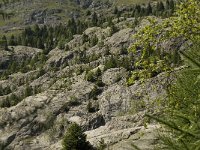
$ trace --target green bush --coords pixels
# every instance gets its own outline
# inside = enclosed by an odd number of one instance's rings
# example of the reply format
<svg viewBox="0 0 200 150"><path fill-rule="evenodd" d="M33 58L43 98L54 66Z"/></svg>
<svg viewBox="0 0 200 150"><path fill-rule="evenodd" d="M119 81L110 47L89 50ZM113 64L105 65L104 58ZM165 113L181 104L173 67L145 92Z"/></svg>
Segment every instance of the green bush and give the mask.
<svg viewBox="0 0 200 150"><path fill-rule="evenodd" d="M100 78L94 83L99 87L104 87L105 85L102 81L102 79Z"/></svg>
<svg viewBox="0 0 200 150"><path fill-rule="evenodd" d="M104 140L102 138L99 142L98 147L97 145L97 150L105 150L107 146L106 145Z"/></svg>
<svg viewBox="0 0 200 150"><path fill-rule="evenodd" d="M91 101L89 101L87 105L87 110L90 114L91 113L95 112L95 106L94 108Z"/></svg>
<svg viewBox="0 0 200 150"><path fill-rule="evenodd" d="M97 68L97 70L95 72L91 70L92 71L87 72L86 76L85 77L86 80L91 82L95 82L98 81L102 74L101 70L99 69L101 68Z"/></svg>
<svg viewBox="0 0 200 150"><path fill-rule="evenodd" d="M176 72L176 82L171 84L168 88L168 98L165 103L165 109L161 113L160 117L153 115L146 115L151 118L152 118L165 126L164 130L161 130L161 134L160 138L162 142L159 149L173 150L199 150L200 148L200 99L200 53L199 49L200 41L199 43L200 36L199 32L200 26L200 18L199 20L200 12L200 2L197 0L187 0L179 4L176 12L177 16L173 18L171 23L175 29L173 30L171 28L174 37L179 37L181 36L193 43L192 45L189 45L185 51L180 51L182 58L187 66L178 72Z"/></svg>
<svg viewBox="0 0 200 150"><path fill-rule="evenodd" d="M91 145L86 139L86 136L83 131L81 127L75 123L73 123L68 129L65 135L64 136L62 143L63 149L64 150L92 150L94 149Z"/></svg>
<svg viewBox="0 0 200 150"><path fill-rule="evenodd" d="M93 71L89 71L86 75L85 78L87 81L94 82L96 81L96 79L95 75Z"/></svg>
<svg viewBox="0 0 200 150"><path fill-rule="evenodd" d="M80 105L80 103L76 97L75 96L71 96L70 99L69 103L67 104L70 106L76 106Z"/></svg>
<svg viewBox="0 0 200 150"><path fill-rule="evenodd" d="M111 69L109 68L114 68L118 67L118 63L117 60L118 58L113 56L113 54L107 61L106 59L104 70Z"/></svg>
<svg viewBox="0 0 200 150"><path fill-rule="evenodd" d="M96 100L98 95L102 92L102 90L96 86L94 86L94 87L90 93L89 96L90 100L92 98Z"/></svg>

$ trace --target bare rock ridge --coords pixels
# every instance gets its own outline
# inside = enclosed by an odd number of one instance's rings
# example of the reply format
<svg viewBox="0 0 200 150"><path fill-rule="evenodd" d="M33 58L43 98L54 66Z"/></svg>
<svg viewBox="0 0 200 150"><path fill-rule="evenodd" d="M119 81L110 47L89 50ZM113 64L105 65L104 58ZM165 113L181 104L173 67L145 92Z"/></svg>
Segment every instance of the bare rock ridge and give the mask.
<svg viewBox="0 0 200 150"><path fill-rule="evenodd" d="M130 58L129 54L123 52L122 49L128 48L133 41L131 37L135 31L131 28L125 26L135 20L130 18L116 24L122 28L117 33L111 34L110 28L103 29L99 27L88 28L84 33L89 37L95 34L100 43L85 49L90 43L82 41L83 35L76 35L73 40L65 44L69 47L68 51L56 48L48 54L47 59L42 67L44 72L42 74L40 69L31 70L25 73L18 72L11 75L7 79L0 81L0 86L4 87L10 87L12 92L0 97L0 103L6 100L6 98L14 93L16 96L21 97L26 90L28 85L32 88L32 92L34 88L41 89L26 97L24 97L17 103L8 108L0 108L0 149L25 150L29 149L34 150L62 149L61 140L67 128L71 122L75 122L81 125L84 129L88 139L93 145L98 145L100 140L103 139L110 149L116 150L117 149L121 150L125 147L129 148L132 142L143 150L151 150L156 144L157 139L154 133L159 126L153 123L144 128L144 116L147 111L157 111L158 107L156 101L165 99L166 91L167 75L163 73L142 83L138 82L131 86L126 86L126 80L128 73L127 68L122 66L109 66L107 62L112 59L112 54L116 55L117 59L120 61ZM1 64L7 64L14 57L17 61L28 57L33 58L41 53L42 50L28 47L18 46L12 48L12 51L2 51L0 57ZM101 69L101 85L91 81L88 74L92 72L96 72ZM79 61L84 51L89 62L82 63ZM83 1L77 1L78 4ZM91 108L88 108L91 102ZM104 42L103 46L100 42Z"/></svg>

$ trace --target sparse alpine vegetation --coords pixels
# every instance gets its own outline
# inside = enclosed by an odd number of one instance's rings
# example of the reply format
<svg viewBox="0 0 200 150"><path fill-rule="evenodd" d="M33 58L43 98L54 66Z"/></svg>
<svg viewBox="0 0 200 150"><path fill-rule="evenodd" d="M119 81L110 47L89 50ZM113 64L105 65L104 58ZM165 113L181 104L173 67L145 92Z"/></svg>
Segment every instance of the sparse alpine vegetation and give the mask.
<svg viewBox="0 0 200 150"><path fill-rule="evenodd" d="M160 1L139 2L135 0L120 1L100 1L96 0L78 1L71 0L67 1L37 1L19 1L1 1L0 28L2 34L0 42L0 150L9 149L42 149L46 150L53 149L69 149L80 150L85 149L98 150L109 149L113 150L130 149L152 150L156 148L161 149L199 149L199 106L199 52L199 2L195 0L187 0L181 3L172 0ZM161 134L157 135L158 128Z"/></svg>

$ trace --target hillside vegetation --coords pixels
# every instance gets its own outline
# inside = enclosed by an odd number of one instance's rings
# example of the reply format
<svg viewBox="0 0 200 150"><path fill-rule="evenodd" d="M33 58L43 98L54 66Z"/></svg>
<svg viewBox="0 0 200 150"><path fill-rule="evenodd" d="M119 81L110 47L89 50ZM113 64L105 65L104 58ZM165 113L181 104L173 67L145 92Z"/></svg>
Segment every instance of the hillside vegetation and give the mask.
<svg viewBox="0 0 200 150"><path fill-rule="evenodd" d="M106 1L91 0L85 1L83 0L79 1L73 0L69 1L69 0L65 1L59 0L56 1L52 0L41 0L43 1L36 0L30 1L26 0L20 1L22 0L17 0L15 1L1 1L0 10L0 33L7 33L11 32L9 35L13 33L19 33L20 30L24 29L24 27L28 25L39 24L58 25L58 24L67 22L71 17L78 18L81 20L85 20L89 18L88 14L89 10L91 13L95 12L99 14L103 15L107 17L112 13L115 6L121 7L123 3L127 6L132 7L137 4L141 4L134 1L110 1L104 0ZM144 1L144 4L146 4L150 1Z"/></svg>
<svg viewBox="0 0 200 150"><path fill-rule="evenodd" d="M156 149L177 150L199 150L199 92L200 86L199 78L200 56L199 52L200 28L200 3L196 0L188 0L178 3L172 0L160 1L147 1L143 4L136 1L89 1L61 1L37 1L20 0L18 1L5 1L1 8L1 23L0 27L2 34L0 42L0 150L9 149L17 150L26 149L37 149L47 150L51 149L100 150L106 149L117 150L131 149L152 150Z"/></svg>

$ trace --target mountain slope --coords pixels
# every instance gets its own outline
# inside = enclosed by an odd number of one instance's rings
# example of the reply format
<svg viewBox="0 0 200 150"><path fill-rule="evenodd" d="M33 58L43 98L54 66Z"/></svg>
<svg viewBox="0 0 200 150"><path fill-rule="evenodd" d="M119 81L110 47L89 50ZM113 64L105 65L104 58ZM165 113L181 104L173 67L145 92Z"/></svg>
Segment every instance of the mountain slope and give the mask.
<svg viewBox="0 0 200 150"><path fill-rule="evenodd" d="M129 87L126 86L126 79L128 75L129 65L127 64L132 57L123 51L132 43L131 37L135 29L127 27L128 23L135 22L133 17L115 24L121 26L121 30L113 34L110 33L111 31L109 27L104 29L99 27L89 28L83 32L89 37L95 34L104 44L97 44L84 51L84 46L89 42L82 42L83 35L74 36L74 39L67 43L69 47L68 51L61 50L57 48L53 50L49 53L45 62L42 67L43 71L39 69L33 70L26 73L16 73L11 75L5 80L1 80L0 84L2 89L10 88L11 92L8 92L0 97L1 104L0 113L0 136L1 146L10 149L60 149L62 137L70 122L76 122L82 126L88 135L88 139L95 145L99 145L98 141L104 138L107 145L112 145L119 141L127 139L136 133L140 134L143 130L144 115L147 110L144 105L148 106L157 99L163 98L166 93L165 88L165 73L150 80L144 84L137 83ZM27 49L31 49L27 47L15 46L11 54L7 54L9 60L11 55L16 55L15 58L21 60L25 58L19 55L25 53ZM148 144L151 140L142 136L139 140L142 144L146 143L148 148L153 148L153 144ZM32 49L35 53L29 57L35 57L42 51L37 49ZM110 129L110 134L104 129ZM90 62L84 62L87 58ZM154 127L150 127L150 131L154 129ZM158 140L155 136L152 140ZM104 39L100 38L104 35Z"/></svg>
<svg viewBox="0 0 200 150"><path fill-rule="evenodd" d="M72 1L66 0L41 0L43 1L35 0L32 1L28 0L19 0L15 1L1 1L0 4L0 32L8 34L17 33L27 25L40 24L58 25L60 23L66 23L68 19L73 17L81 20L85 20L89 18L88 14L87 16L88 11L92 12L96 12L100 14L105 16L109 16L113 11L115 6L118 6L119 8L123 8L128 6L131 7L136 4L141 4L146 3L146 4L150 1L126 0L119 0L115 1L111 0L110 1L106 0L102 1L96 0L70 0Z"/></svg>

